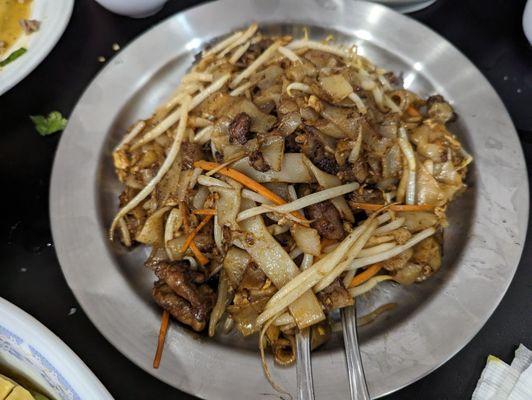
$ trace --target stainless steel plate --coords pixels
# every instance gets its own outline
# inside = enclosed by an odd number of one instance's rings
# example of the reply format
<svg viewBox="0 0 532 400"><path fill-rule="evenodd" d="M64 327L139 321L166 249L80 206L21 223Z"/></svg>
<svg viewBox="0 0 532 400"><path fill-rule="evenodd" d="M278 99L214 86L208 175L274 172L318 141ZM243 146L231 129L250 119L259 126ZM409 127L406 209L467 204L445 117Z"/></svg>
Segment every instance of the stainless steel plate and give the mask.
<svg viewBox="0 0 532 400"><path fill-rule="evenodd" d="M161 368L157 370L151 368L161 313L149 298L153 277L142 265L147 252L141 248L129 253L107 241L106 232L117 206L119 186L112 169L111 150L128 126L138 118L145 118L172 90L197 53L205 43L255 21L259 21L266 32L300 34L306 25L313 37L322 38L331 32L339 41L358 44L360 51L382 66L403 74L406 87L425 95L439 92L453 103L460 118L453 128L476 158L469 175L470 189L451 207L451 225L446 234L444 268L426 284L402 288L385 283L366 298L359 312L390 301L398 301L399 307L386 317L361 330L362 351L371 394L378 397L408 385L436 368L462 348L480 329L499 303L515 272L524 243L528 214L528 185L524 160L515 129L500 99L479 71L448 42L419 23L379 5L362 2L325 0L307 1L222 0L177 14L145 33L115 57L88 88L75 109L59 146L53 172L51 192L51 218L56 247L65 276L77 298L98 329L125 355L148 372L171 385L204 398L229 399L241 398L252 399L275 393L263 377L254 339L245 341L234 337L209 339L195 335L174 323L170 329ZM348 389L341 346L337 337L325 348L315 353L313 359L317 398L346 399ZM288 390L295 392L295 370L273 368L274 377Z"/></svg>

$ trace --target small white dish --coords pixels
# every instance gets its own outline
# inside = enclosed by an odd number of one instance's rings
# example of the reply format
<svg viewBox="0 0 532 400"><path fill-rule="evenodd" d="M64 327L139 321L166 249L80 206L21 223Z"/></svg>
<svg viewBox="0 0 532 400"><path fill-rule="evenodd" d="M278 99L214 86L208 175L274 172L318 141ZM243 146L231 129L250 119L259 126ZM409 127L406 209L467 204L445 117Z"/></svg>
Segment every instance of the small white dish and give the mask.
<svg viewBox="0 0 532 400"><path fill-rule="evenodd" d="M404 13L408 13L418 11L431 5L437 1L435 0L371 0L371 1L385 5L399 12Z"/></svg>
<svg viewBox="0 0 532 400"><path fill-rule="evenodd" d="M27 52L17 59L4 67L0 69L0 95L6 92L27 76L32 70L38 66L51 51L62 35L70 19L74 3L74 0L34 0L30 18L42 22L38 31L28 36L24 35L15 43L7 51L6 55L15 50L21 47L27 48Z"/></svg>
<svg viewBox="0 0 532 400"><path fill-rule="evenodd" d="M0 297L0 371L9 370L21 375L45 390L57 400L113 400L113 398L101 383L76 354L63 342L36 319L4 299Z"/></svg>
<svg viewBox="0 0 532 400"><path fill-rule="evenodd" d="M157 13L163 6L167 0L94 0L98 3L109 10L117 14L123 15L135 18L143 18Z"/></svg>
<svg viewBox="0 0 532 400"><path fill-rule="evenodd" d="M528 0L524 10L523 19L523 28L525 35L527 38L530 44L532 45L532 0Z"/></svg>

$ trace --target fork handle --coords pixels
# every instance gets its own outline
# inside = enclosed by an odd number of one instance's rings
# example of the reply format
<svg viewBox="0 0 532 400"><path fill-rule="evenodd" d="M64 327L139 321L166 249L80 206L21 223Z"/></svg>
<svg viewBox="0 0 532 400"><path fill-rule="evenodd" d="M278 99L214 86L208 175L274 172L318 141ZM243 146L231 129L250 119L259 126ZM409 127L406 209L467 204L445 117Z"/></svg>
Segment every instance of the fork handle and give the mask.
<svg viewBox="0 0 532 400"><path fill-rule="evenodd" d="M297 385L297 400L314 400L314 395L312 371L310 351L310 330L307 328L300 331L296 336L296 363Z"/></svg>
<svg viewBox="0 0 532 400"><path fill-rule="evenodd" d="M351 306L349 307L342 308L342 321L343 335L346 359L351 400L370 400L371 398L369 394L363 368L357 335L356 320L356 306Z"/></svg>

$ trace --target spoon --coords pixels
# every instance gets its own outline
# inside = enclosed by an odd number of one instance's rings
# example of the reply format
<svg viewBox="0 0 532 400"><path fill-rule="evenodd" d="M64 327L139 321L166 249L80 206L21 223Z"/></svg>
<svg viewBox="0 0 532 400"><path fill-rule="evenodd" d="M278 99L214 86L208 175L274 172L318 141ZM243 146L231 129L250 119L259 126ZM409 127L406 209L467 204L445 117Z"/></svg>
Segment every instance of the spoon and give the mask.
<svg viewBox="0 0 532 400"><path fill-rule="evenodd" d="M312 371L310 351L310 329L307 328L300 331L296 336L296 360L297 388L297 400L314 400L314 395Z"/></svg>
<svg viewBox="0 0 532 400"><path fill-rule="evenodd" d="M356 305L355 305L341 309L344 345L348 374L348 378L350 390L350 400L370 400L371 398L369 394L363 368L357 335L356 320Z"/></svg>

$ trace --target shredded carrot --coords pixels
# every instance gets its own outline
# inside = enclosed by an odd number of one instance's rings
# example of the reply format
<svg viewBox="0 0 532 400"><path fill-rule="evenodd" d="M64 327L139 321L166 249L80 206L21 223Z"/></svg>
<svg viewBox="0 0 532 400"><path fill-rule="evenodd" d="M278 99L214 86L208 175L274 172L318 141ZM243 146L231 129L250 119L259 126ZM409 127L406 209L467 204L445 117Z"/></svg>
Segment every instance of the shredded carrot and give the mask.
<svg viewBox="0 0 532 400"><path fill-rule="evenodd" d="M203 266L209 263L209 259L201 252L197 246L194 241L192 241L189 246L198 262Z"/></svg>
<svg viewBox="0 0 532 400"><path fill-rule="evenodd" d="M214 209L196 209L198 210L193 210L192 213L196 215L212 215L212 216L216 215L216 210Z"/></svg>
<svg viewBox="0 0 532 400"><path fill-rule="evenodd" d="M168 311L164 310L162 316L157 346L156 352L153 363L153 368L157 369L159 367L162 356L162 354L164 347L165 340L169 324L169 317L170 315Z"/></svg>
<svg viewBox="0 0 532 400"><path fill-rule="evenodd" d="M420 117L421 115L419 111L414 107L413 106L409 106L406 110L407 114L411 116L412 117Z"/></svg>
<svg viewBox="0 0 532 400"><path fill-rule="evenodd" d="M351 288L360 285L368 280L378 273L381 269L382 268L382 264L381 263L377 263L372 265L362 272L354 277L349 286Z"/></svg>
<svg viewBox="0 0 532 400"><path fill-rule="evenodd" d="M264 186L240 172L232 168L222 167L216 172L231 178L266 198L278 205L286 204L285 200ZM204 170L212 170L217 169L221 166L218 163L201 160L194 162L194 167L203 169ZM304 216L297 211L293 213L299 218L304 219Z"/></svg>
<svg viewBox="0 0 532 400"><path fill-rule="evenodd" d="M430 211L434 210L435 206L426 204L414 204L410 205L398 204L391 204L388 209L391 211L399 211L399 212L403 211L407 212L408 211ZM383 204L359 203L351 202L350 206L354 208L370 211L377 211L383 208L384 206Z"/></svg>
<svg viewBox="0 0 532 400"><path fill-rule="evenodd" d="M198 225L192 232L190 232L182 246L180 250L180 253L184 253L188 248L194 239L197 234L213 217L213 215L207 215Z"/></svg>

